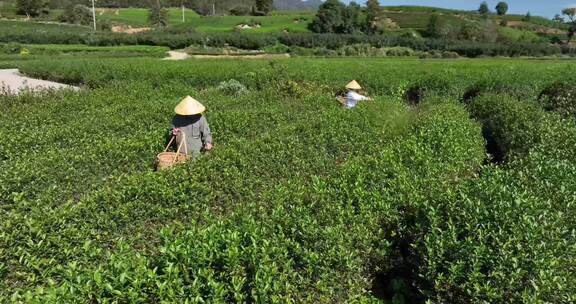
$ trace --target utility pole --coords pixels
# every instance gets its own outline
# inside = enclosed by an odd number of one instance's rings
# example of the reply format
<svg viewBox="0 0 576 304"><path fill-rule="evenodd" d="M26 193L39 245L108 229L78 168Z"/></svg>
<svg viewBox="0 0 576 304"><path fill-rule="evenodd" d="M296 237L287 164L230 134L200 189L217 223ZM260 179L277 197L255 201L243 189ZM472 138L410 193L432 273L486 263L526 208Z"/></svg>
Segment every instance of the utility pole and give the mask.
<svg viewBox="0 0 576 304"><path fill-rule="evenodd" d="M213 2L212 9L212 16L215 16L216 14L215 6L215 2Z"/></svg>
<svg viewBox="0 0 576 304"><path fill-rule="evenodd" d="M96 30L96 19L95 4L95 0L92 0L92 7L93 23L93 28L95 32Z"/></svg>
<svg viewBox="0 0 576 304"><path fill-rule="evenodd" d="M185 9L184 2L183 0L181 1L182 15L182 21L184 24L186 20L185 19Z"/></svg>

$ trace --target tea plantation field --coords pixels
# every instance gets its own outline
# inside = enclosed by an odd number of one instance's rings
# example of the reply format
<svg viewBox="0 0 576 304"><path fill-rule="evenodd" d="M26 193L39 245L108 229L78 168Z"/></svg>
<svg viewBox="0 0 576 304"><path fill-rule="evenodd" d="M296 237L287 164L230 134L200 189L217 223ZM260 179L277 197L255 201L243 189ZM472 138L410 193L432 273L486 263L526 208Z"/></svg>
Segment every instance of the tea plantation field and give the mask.
<svg viewBox="0 0 576 304"><path fill-rule="evenodd" d="M51 92L0 97L0 302L53 303L219 303L236 302L267 303L482 303L570 303L576 301L576 106L576 66L570 61L534 60L292 59L272 61L212 60L161 61L154 58L107 58L96 61L78 56L48 60L2 60L0 68L19 68L28 75L83 86L80 92ZM215 142L215 150L190 163L164 172L153 171L153 156L164 147L174 105L188 93L205 103ZM350 80L356 78L376 100L350 110L339 108L333 96Z"/></svg>

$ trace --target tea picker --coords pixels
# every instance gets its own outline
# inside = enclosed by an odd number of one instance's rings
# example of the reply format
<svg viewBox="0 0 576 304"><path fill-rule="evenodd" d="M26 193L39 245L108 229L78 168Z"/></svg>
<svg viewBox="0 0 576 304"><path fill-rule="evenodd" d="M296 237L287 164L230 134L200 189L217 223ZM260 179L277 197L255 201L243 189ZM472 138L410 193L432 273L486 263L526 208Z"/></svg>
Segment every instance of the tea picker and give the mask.
<svg viewBox="0 0 576 304"><path fill-rule="evenodd" d="M203 114L206 109L199 101L187 95L175 108L175 115L172 121L171 139L168 145L164 151L158 155L156 161L157 169L163 169L171 166L175 164L184 162L199 155L202 150L209 151L213 149L212 137L210 128L208 122ZM177 152L167 152L170 147L176 141Z"/></svg>
<svg viewBox="0 0 576 304"><path fill-rule="evenodd" d="M355 107L360 101L364 101L373 100L372 98L360 94L362 88L356 80L352 80L351 82L346 85L347 92L346 96L337 97L338 100L345 108L350 109Z"/></svg>

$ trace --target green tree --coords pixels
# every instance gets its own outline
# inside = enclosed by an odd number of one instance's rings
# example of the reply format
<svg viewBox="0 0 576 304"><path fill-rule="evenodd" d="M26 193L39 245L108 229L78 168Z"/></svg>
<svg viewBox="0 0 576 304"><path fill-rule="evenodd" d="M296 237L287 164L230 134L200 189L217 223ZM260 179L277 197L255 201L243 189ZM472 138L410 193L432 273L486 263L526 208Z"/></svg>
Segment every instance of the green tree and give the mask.
<svg viewBox="0 0 576 304"><path fill-rule="evenodd" d="M60 21L70 23L77 24L88 25L92 23L92 12L90 8L84 5L80 4L70 5L65 9L63 13L59 18Z"/></svg>
<svg viewBox="0 0 576 304"><path fill-rule="evenodd" d="M446 21L441 15L437 14L432 14L430 17L429 21L426 28L426 36L430 37L431 38L443 38L447 36L449 31L449 29Z"/></svg>
<svg viewBox="0 0 576 304"><path fill-rule="evenodd" d="M375 32L377 27L376 25L378 20L381 16L382 12L382 8L378 0L368 0L366 3L366 24L365 28L366 32L370 33L374 33Z"/></svg>
<svg viewBox="0 0 576 304"><path fill-rule="evenodd" d="M574 36L576 32L576 7L570 7L572 8L567 8L562 10L562 14L566 16L569 19L568 24L569 25L568 32L568 42L570 42Z"/></svg>
<svg viewBox="0 0 576 304"><path fill-rule="evenodd" d="M251 8L246 6L236 6L230 10L230 14L236 16L246 16L250 14L251 10Z"/></svg>
<svg viewBox="0 0 576 304"><path fill-rule="evenodd" d="M149 11L149 21L151 25L157 27L162 28L167 26L168 24L168 13L166 9L161 5L160 0L156 0L155 2L152 2Z"/></svg>
<svg viewBox="0 0 576 304"><path fill-rule="evenodd" d="M523 17L523 21L527 22L531 21L531 14L530 12L526 12L528 13L524 16L526 17Z"/></svg>
<svg viewBox="0 0 576 304"><path fill-rule="evenodd" d="M499 2L496 7L496 11L499 16L505 16L508 11L509 7L507 3L505 2Z"/></svg>
<svg viewBox="0 0 576 304"><path fill-rule="evenodd" d="M478 10L479 14L485 16L487 16L490 12L488 4L485 0L484 2L482 2Z"/></svg>
<svg viewBox="0 0 576 304"><path fill-rule="evenodd" d="M31 17L36 17L48 13L48 6L49 2L46 0L17 0L16 5L17 13Z"/></svg>
<svg viewBox="0 0 576 304"><path fill-rule="evenodd" d="M563 17L559 14L556 14L552 20L555 22L559 25L563 24L565 21Z"/></svg>
<svg viewBox="0 0 576 304"><path fill-rule="evenodd" d="M310 30L317 33L338 33L338 31L342 29L343 23L343 13L346 7L343 3L338 0L328 0L320 6L315 18L309 26Z"/></svg>
<svg viewBox="0 0 576 304"><path fill-rule="evenodd" d="M337 31L340 33L344 33L348 34L357 32L362 30L362 10L360 6L356 2L352 1L349 6L344 9L342 18L343 22L341 28Z"/></svg>
<svg viewBox="0 0 576 304"><path fill-rule="evenodd" d="M262 12L265 14L266 14L270 13L273 9L273 0L256 0L256 7L257 11Z"/></svg>

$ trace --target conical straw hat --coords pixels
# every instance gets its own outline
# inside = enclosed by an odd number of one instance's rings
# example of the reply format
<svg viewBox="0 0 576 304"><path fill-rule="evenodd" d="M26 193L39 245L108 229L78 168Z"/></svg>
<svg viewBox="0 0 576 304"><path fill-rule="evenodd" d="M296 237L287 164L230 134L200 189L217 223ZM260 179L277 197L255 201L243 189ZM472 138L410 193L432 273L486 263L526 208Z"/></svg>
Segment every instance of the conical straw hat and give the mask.
<svg viewBox="0 0 576 304"><path fill-rule="evenodd" d="M358 90L362 89L362 88L356 80L352 80L351 82L346 85L346 89L354 90Z"/></svg>
<svg viewBox="0 0 576 304"><path fill-rule="evenodd" d="M188 96L182 100L175 108L175 113L179 115L194 115L203 113L206 109L205 108L201 103L190 96Z"/></svg>

